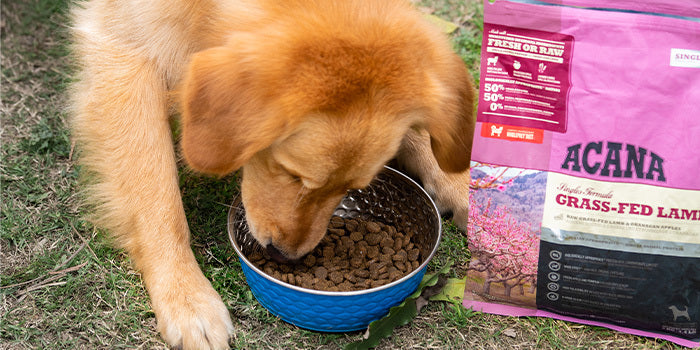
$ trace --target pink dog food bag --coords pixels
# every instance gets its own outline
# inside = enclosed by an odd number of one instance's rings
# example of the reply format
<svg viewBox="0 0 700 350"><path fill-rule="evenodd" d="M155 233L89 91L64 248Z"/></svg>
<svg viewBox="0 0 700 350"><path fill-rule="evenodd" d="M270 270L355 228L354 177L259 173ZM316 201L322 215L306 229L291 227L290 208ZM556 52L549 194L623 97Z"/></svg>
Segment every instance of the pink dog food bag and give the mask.
<svg viewBox="0 0 700 350"><path fill-rule="evenodd" d="M516 316L542 316L607 327L629 333L666 339L685 346L696 347L700 338L700 59L700 1L613 1L553 0L544 2L484 1L484 25L478 115L472 159L470 204L469 245L472 252L463 305L479 311Z"/></svg>

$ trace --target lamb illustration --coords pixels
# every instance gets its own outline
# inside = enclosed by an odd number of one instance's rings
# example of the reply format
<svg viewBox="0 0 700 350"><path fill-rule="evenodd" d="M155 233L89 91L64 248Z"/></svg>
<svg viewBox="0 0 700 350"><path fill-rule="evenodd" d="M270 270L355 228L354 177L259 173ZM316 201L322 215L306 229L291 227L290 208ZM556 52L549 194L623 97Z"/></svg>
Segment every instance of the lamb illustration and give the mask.
<svg viewBox="0 0 700 350"><path fill-rule="evenodd" d="M498 135L496 136L500 137L504 127L503 126L497 127L496 125L492 125L491 128L491 136Z"/></svg>
<svg viewBox="0 0 700 350"><path fill-rule="evenodd" d="M490 65L496 66L498 60L498 56L494 56L496 57L487 58L487 66Z"/></svg>
<svg viewBox="0 0 700 350"><path fill-rule="evenodd" d="M676 307L675 305L672 305L668 307L672 312L674 317L674 322L676 322L679 317L684 317L689 321L690 321L690 317L688 311L688 306L685 306L685 310L681 310Z"/></svg>

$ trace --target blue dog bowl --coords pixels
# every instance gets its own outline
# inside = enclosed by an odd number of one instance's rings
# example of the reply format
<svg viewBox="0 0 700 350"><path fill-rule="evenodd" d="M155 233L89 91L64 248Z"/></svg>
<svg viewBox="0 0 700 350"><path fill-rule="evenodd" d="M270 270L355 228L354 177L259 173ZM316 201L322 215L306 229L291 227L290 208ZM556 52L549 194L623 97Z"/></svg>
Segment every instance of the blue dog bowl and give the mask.
<svg viewBox="0 0 700 350"><path fill-rule="evenodd" d="M408 177L386 166L368 188L349 192L337 208L334 215L382 222L404 232L413 231L414 244L421 249L422 262L419 267L401 279L385 285L365 290L345 292L327 292L299 287L278 280L266 274L249 261L245 256L258 244L248 233L244 209L238 199L230 209L228 219L228 231L231 242L238 255L248 284L257 300L272 313L287 322L309 330L328 332L344 332L365 329L373 321L381 318L388 313L390 308L399 304L416 290L424 275L429 262L436 252L441 236L441 220L435 204L421 187Z"/></svg>

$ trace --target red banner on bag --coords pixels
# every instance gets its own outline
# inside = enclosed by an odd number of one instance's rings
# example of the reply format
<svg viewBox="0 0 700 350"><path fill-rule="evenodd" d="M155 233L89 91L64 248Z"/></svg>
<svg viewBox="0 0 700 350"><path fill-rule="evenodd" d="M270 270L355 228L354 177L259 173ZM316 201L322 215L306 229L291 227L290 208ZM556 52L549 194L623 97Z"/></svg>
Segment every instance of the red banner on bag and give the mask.
<svg viewBox="0 0 700 350"><path fill-rule="evenodd" d="M539 129L517 126L506 125L490 123L483 123L481 130L481 137L494 138L506 140L528 142L541 144L543 140L544 131Z"/></svg>

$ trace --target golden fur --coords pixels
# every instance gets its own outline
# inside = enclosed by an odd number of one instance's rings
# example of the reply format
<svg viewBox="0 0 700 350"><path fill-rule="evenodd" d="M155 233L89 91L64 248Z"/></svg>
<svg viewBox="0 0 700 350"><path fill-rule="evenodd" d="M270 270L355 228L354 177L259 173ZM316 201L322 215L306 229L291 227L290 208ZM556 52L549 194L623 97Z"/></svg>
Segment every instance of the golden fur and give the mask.
<svg viewBox="0 0 700 350"><path fill-rule="evenodd" d="M233 327L225 305L200 271L189 245L189 232L178 188L176 158L169 118L172 106L180 112L182 129L181 150L186 162L195 170L220 176L242 168L242 198L254 237L289 260L303 256L321 240L332 211L348 189L365 187L392 157L420 179L442 210L454 212L455 221L463 227L467 219L468 167L474 122L472 113L474 93L467 70L444 36L406 2L395 0L239 1L93 0L73 10L75 50L81 69L73 90L73 132L81 148L81 163L97 178L89 193L99 206L97 223L110 230L141 272L158 321L158 329L169 344L189 349L225 348Z"/></svg>

